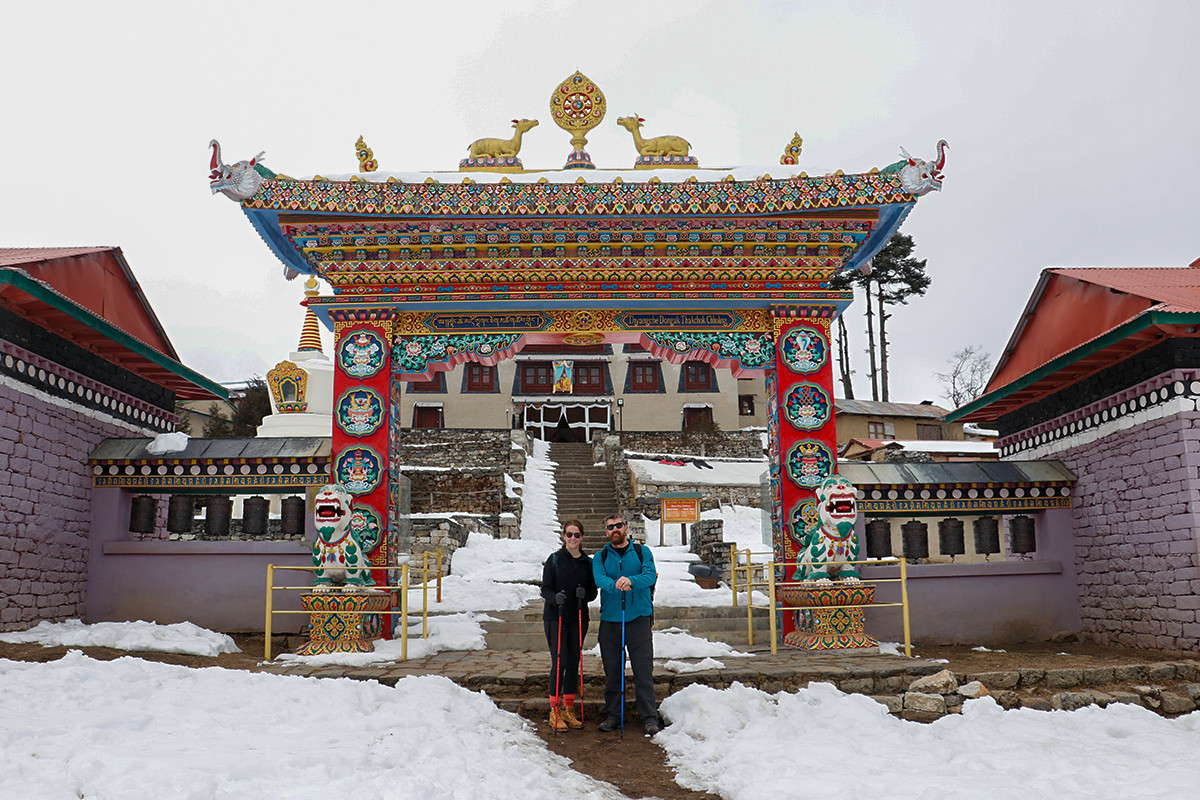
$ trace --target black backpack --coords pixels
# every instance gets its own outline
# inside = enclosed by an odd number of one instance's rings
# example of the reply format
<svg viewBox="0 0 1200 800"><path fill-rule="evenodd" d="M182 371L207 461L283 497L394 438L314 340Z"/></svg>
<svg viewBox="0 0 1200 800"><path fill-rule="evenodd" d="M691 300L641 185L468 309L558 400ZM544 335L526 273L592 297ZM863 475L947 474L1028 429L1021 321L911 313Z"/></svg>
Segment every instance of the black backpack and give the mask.
<svg viewBox="0 0 1200 800"><path fill-rule="evenodd" d="M644 564L644 556L642 550L642 545L636 542L631 542L634 548L640 564ZM602 564L606 566L607 556L610 548L606 546L600 552ZM657 581L657 573L656 571L655 579L650 588L651 600L653 604Z"/></svg>

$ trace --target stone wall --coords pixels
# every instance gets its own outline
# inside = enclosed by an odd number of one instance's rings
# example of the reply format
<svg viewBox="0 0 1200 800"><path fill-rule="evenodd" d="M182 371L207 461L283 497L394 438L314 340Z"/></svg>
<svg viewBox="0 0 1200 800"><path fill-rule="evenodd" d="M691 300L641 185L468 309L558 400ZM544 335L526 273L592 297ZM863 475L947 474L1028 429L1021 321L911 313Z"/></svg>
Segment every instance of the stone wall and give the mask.
<svg viewBox="0 0 1200 800"><path fill-rule="evenodd" d="M508 496L506 475L520 483L523 479L527 454L524 448L524 433L506 430L403 429L396 432L396 450L393 462L399 464L401 473L411 480L411 511L418 514L459 512L484 516L486 526L493 536L509 536L519 527L520 499Z"/></svg>
<svg viewBox="0 0 1200 800"><path fill-rule="evenodd" d="M625 451L664 457L682 455L735 458L762 458L764 451L761 431L736 431L696 434L683 431L665 431L635 432L625 431L616 436ZM600 441L615 437L609 436Z"/></svg>
<svg viewBox="0 0 1200 800"><path fill-rule="evenodd" d="M154 435L103 414L0 378L0 630L22 630L45 620L58 621L84 616L88 562L92 473L85 459L103 438Z"/></svg>
<svg viewBox="0 0 1200 800"><path fill-rule="evenodd" d="M729 547L723 541L723 520L703 520L690 525L689 551L699 556L702 562L718 567L722 577L729 575L730 560L729 555Z"/></svg>
<svg viewBox="0 0 1200 800"><path fill-rule="evenodd" d="M1100 643L1185 652L1200 651L1200 533L1200 414L1194 401L1188 401L1186 410L1116 430L1096 440L1053 453L1078 475L1073 509L1081 623L1082 631Z"/></svg>

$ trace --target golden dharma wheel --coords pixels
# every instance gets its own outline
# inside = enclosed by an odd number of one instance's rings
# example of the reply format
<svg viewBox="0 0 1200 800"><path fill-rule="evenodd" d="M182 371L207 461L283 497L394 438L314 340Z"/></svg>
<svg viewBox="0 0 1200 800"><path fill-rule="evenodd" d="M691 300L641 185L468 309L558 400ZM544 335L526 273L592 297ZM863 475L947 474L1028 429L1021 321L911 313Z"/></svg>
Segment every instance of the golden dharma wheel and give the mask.
<svg viewBox="0 0 1200 800"><path fill-rule="evenodd" d="M607 104L603 92L588 78L577 70L573 75L561 82L550 100L550 109L553 121L561 128L572 134L572 145L577 149L582 149L586 142L585 134L603 120L607 110Z"/></svg>

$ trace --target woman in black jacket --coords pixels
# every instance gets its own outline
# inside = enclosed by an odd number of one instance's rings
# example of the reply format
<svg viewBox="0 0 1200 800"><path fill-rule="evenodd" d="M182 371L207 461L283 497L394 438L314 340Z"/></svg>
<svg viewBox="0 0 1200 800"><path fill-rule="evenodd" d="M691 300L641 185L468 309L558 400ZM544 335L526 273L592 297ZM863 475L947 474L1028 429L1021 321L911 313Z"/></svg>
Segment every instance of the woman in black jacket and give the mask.
<svg viewBox="0 0 1200 800"><path fill-rule="evenodd" d="M574 712L575 693L578 687L581 643L589 625L588 603L596 598L597 591L590 558L581 548L583 533L582 523L573 519L563 524L562 547L548 558L544 564L541 593L544 599L544 626L552 662L549 684L551 706L550 725L557 731L583 727Z"/></svg>

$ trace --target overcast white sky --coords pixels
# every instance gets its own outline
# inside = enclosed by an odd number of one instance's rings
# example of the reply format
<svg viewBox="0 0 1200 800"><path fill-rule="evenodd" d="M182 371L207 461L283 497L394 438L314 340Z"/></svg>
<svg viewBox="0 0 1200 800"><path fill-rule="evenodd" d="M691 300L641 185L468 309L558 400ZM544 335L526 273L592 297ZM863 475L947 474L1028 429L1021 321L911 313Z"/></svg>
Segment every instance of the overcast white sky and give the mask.
<svg viewBox="0 0 1200 800"><path fill-rule="evenodd" d="M934 280L927 295L898 310L893 321L892 400L936 399L942 390L932 375L957 348L976 343L999 355L1043 267L1184 265L1200 257L1196 194L1200 187L1200 72L1194 55L1200 36L1200 2L715 2L353 3L281 2L133 3L11 3L2 13L0 246L120 245L186 364L219 381L262 374L297 345L303 282L284 282L281 267L232 201L207 190L208 140L219 139L228 163L266 151L265 165L292 175L354 171L354 141L363 134L385 170L454 170L474 138L508 135L514 117L540 118L520 153L527 168L557 168L568 150L566 135L549 122L548 100L557 82L578 68L598 83L609 99L609 118L589 138L589 150L600 167L627 166L633 151L615 116L640 113L649 132L685 135L703 166L775 165L795 130L805 139L800 169L862 171L896 161L900 146L929 159L939 137L950 142L944 192L923 197L905 225ZM857 397L869 397L864 356L857 356ZM863 328L859 301L847 313L851 329Z"/></svg>

